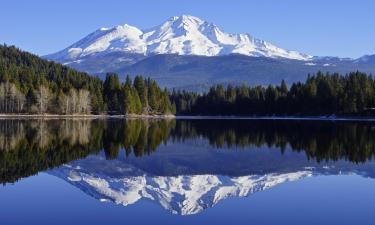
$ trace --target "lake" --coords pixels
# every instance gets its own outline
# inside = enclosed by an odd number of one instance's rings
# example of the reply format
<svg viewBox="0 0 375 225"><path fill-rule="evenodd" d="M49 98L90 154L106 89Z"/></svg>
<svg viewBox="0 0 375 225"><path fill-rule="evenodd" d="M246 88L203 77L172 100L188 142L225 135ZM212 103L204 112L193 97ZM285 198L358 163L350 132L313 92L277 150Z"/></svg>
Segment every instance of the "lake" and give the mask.
<svg viewBox="0 0 375 225"><path fill-rule="evenodd" d="M274 120L218 119L135 119L131 120L113 119L29 119L0 119L0 183L0 225L23 224L184 224L348 224L373 224L373 206L375 202L375 122Z"/></svg>

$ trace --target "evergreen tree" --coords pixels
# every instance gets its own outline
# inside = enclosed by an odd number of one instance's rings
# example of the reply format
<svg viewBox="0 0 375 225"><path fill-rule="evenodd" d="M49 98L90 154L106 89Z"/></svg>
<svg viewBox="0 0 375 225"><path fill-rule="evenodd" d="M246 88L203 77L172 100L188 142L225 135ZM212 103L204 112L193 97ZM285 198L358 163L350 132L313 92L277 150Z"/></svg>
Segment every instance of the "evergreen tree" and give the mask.
<svg viewBox="0 0 375 225"><path fill-rule="evenodd" d="M147 90L144 79L140 76L136 76L134 80L134 87L138 94L139 100L140 98L141 106L141 112L147 114L148 112L148 99Z"/></svg>
<svg viewBox="0 0 375 225"><path fill-rule="evenodd" d="M133 88L132 91L132 96L134 103L134 113L138 115L143 113L142 103L140 98L136 89Z"/></svg>
<svg viewBox="0 0 375 225"><path fill-rule="evenodd" d="M108 109L111 113L119 113L122 100L121 95L121 86L118 75L114 73L107 73L106 78L103 85L104 90L103 94L104 96L104 100L106 101Z"/></svg>

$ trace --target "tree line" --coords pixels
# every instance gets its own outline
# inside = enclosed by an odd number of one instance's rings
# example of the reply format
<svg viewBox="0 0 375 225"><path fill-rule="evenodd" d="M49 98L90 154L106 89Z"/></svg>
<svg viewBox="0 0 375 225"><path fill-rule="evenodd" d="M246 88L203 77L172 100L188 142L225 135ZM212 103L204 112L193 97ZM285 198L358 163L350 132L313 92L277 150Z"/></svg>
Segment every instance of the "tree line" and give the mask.
<svg viewBox="0 0 375 225"><path fill-rule="evenodd" d="M174 114L175 110L169 99L169 94L167 90L163 90L158 86L156 82L150 79L145 79L141 76L136 76L133 82L128 75L124 83L121 83L117 74L111 73L107 74L107 78L103 81L86 73L80 72L63 65L45 60L35 55L20 50L12 46L0 45L0 113L57 114L100 114L104 113L119 114Z"/></svg>
<svg viewBox="0 0 375 225"><path fill-rule="evenodd" d="M175 105L170 102L168 89L163 90L157 85L156 81L149 79L151 78L145 79L141 76L136 76L133 82L129 75L127 76L125 82L121 83L117 74L113 73L108 73L104 82L104 93L103 91L104 100L107 105L108 112L112 114L175 114L176 112Z"/></svg>
<svg viewBox="0 0 375 225"><path fill-rule="evenodd" d="M208 92L200 95L195 93L183 91L173 91L171 94L171 100L176 106L178 114L187 115L229 115L252 116L307 116L330 115L374 115L375 105L375 79L370 75L356 71L348 74L344 76L336 73L332 74L319 72L314 75L309 75L304 83L300 82L292 83L290 89L283 80L280 85L274 86L270 85L266 87L262 86L257 86L253 87L247 86L230 86L216 85L210 88Z"/></svg>
<svg viewBox="0 0 375 225"><path fill-rule="evenodd" d="M307 77L306 81L293 83L289 87L283 80L280 85L258 86L248 86L216 85L211 87L208 92L202 94L184 91L169 91L158 86L156 81L137 76L133 80L128 76L121 83L118 75L114 73L108 73L104 82L100 79L59 64L42 59L35 55L20 50L12 46L0 45L0 113L51 114L151 114L208 115L266 116L298 116L337 115L373 115L375 111L375 79L370 75L359 72L353 72L344 76L336 73L318 73Z"/></svg>

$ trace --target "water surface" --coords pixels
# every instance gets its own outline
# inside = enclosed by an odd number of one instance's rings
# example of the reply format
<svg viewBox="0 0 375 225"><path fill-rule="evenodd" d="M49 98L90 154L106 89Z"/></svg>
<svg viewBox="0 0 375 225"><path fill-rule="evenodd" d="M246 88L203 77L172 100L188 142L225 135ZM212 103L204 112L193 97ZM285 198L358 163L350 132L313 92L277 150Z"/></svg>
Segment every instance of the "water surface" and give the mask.
<svg viewBox="0 0 375 225"><path fill-rule="evenodd" d="M0 212L2 224L148 224L157 222L161 224L358 224L372 224L372 207L375 201L375 164L373 159L375 151L375 122L360 122L240 120L192 120L188 119L174 120L77 120L67 119L63 120L0 120L0 181L4 184L0 189Z"/></svg>

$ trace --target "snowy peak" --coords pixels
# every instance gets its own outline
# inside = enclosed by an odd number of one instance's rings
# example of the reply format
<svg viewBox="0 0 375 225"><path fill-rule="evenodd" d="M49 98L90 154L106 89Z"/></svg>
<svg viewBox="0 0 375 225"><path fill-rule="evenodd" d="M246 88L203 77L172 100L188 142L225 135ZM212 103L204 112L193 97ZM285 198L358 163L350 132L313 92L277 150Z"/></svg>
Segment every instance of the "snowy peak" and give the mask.
<svg viewBox="0 0 375 225"><path fill-rule="evenodd" d="M313 172L308 170L289 173L257 175L252 175L236 177L232 177L219 175L191 175L169 176L152 176L129 165L114 166L108 165L104 168L108 169L112 168L110 173L103 171L94 171L83 164L78 165L67 165L51 171L49 173L63 179L82 190L86 193L102 201L109 201L126 206L134 204L143 199L150 200L158 203L160 206L174 214L185 215L190 215L199 213L206 209L214 206L221 201L231 197L245 197L257 192L265 190L286 182L295 181L307 177L312 176Z"/></svg>
<svg viewBox="0 0 375 225"><path fill-rule="evenodd" d="M221 47L214 43L201 31L207 23L195 17L183 15L185 16L173 17L159 26L147 31L143 36L148 46L147 54L168 54L191 55L198 55L213 56L219 54Z"/></svg>
<svg viewBox="0 0 375 225"><path fill-rule="evenodd" d="M142 53L144 50L144 43L140 40L140 36L144 33L142 31L135 27L126 24L124 25L120 25L109 29L103 28L96 31L72 46L73 47L82 49L82 56L89 55L95 53L107 51L128 51L138 53Z"/></svg>
<svg viewBox="0 0 375 225"><path fill-rule="evenodd" d="M176 16L172 17L169 19L164 23L160 26L167 26L170 24L174 25L172 26L183 28L187 30L192 29L194 29L202 25L202 24L206 22L200 19L200 18L188 15L183 15L179 16Z"/></svg>
<svg viewBox="0 0 375 225"><path fill-rule="evenodd" d="M81 59L87 56L98 54L106 54L114 52L136 53L145 55L164 54L195 55L208 56L214 56L232 54L241 54L251 56L260 56L276 58L285 58L301 60L307 60L311 58L310 56L293 51L284 50L260 39L257 39L248 34L234 34L226 33L214 24L193 16L186 15L172 17L158 26L149 29L141 30L133 26L125 24L111 28L102 28L90 34L76 43L57 53L46 56L50 59L65 62L71 60Z"/></svg>

